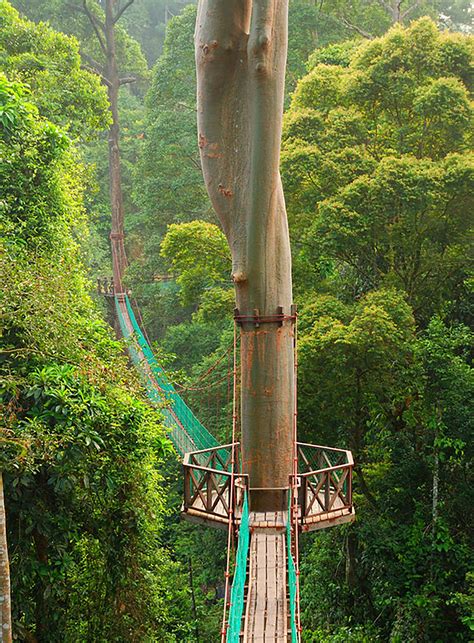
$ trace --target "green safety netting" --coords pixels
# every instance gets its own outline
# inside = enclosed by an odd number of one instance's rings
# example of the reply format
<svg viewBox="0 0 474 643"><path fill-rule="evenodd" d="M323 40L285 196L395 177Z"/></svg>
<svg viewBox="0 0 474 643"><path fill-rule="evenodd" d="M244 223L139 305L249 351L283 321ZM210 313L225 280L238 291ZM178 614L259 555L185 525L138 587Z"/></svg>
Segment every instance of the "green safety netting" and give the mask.
<svg viewBox="0 0 474 643"><path fill-rule="evenodd" d="M291 548L291 493L289 493L289 500L288 517L286 529L287 545L288 575L289 598L291 637L292 643L298 643L297 616L297 576L295 563Z"/></svg>
<svg viewBox="0 0 474 643"><path fill-rule="evenodd" d="M240 639L241 626L244 607L244 595L247 573L247 565L250 535L249 526L249 514L247 494L245 494L242 512L235 566L234 575L231 591L227 636L227 643L238 643Z"/></svg>
<svg viewBox="0 0 474 643"><path fill-rule="evenodd" d="M158 363L138 323L127 294L120 295L125 303L128 323L120 304L119 296L115 295L115 304L122 333L127 342L129 354L134 364L142 377L149 399L156 405L161 406L168 435L177 450L183 455L188 452L213 448L219 445L218 441L201 423L192 412L177 392L162 368Z"/></svg>

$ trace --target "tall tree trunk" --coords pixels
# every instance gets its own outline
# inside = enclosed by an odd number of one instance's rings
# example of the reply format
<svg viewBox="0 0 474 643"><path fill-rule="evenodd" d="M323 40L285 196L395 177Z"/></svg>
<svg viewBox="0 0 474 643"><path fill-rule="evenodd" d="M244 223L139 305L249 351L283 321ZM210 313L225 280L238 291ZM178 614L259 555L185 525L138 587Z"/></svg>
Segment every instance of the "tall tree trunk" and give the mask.
<svg viewBox="0 0 474 643"><path fill-rule="evenodd" d="M194 620L195 626L194 624L195 630L196 639L199 643L200 638L199 627L199 622L195 595L193 575L193 570L192 559L190 556L188 559L189 580L189 584L191 596L191 601Z"/></svg>
<svg viewBox="0 0 474 643"><path fill-rule="evenodd" d="M115 10L116 0L105 0L105 34L106 56L106 71L108 94L112 118L112 122L109 132L108 140L109 152L109 177L111 208L111 232L110 236L112 249L113 271L114 288L116 292L123 292L122 280L124 271L127 265L124 243L124 213L122 189L119 140L120 136L120 128L118 110L118 100L120 85L120 78L117 64L115 30Z"/></svg>
<svg viewBox="0 0 474 643"><path fill-rule="evenodd" d="M347 533L346 546L346 583L351 590L355 589L357 585L357 545L358 545L356 533L352 529Z"/></svg>
<svg viewBox="0 0 474 643"><path fill-rule="evenodd" d="M123 292L122 280L124 271L127 265L124 242L124 210L121 177L120 152L119 144L120 134L120 127L118 109L118 101L120 86L126 83L135 82L136 78L132 77L121 78L119 72L117 61L115 26L128 8L133 4L135 0L100 0L105 13L105 21L90 7L87 0L82 0L81 11L88 17L97 38L97 43L105 58L105 64L94 60L90 55L82 54L100 77L107 87L112 121L108 136L109 158L109 183L111 206L111 231L110 235L113 267L113 280L115 292Z"/></svg>
<svg viewBox="0 0 474 643"><path fill-rule="evenodd" d="M433 472L432 499L432 518L433 524L435 527L438 520L439 511L438 513L439 493L439 453L437 448L434 453Z"/></svg>
<svg viewBox="0 0 474 643"><path fill-rule="evenodd" d="M37 573L34 592L35 596L35 630L36 640L42 643L46 643L48 635L48 623L51 615L48 609L48 603L45 597L45 587L42 575ZM49 545L47 537L35 528L32 533L36 554L36 559L40 566L44 568L48 565L48 547ZM44 475L40 477L44 479Z"/></svg>
<svg viewBox="0 0 474 643"><path fill-rule="evenodd" d="M439 515L439 511L438 507L439 501L439 490L440 468L439 448L437 444L439 435L439 428L442 422L442 411L439 405L436 409L436 418L434 424L433 449L433 468L432 491L432 513L433 529L436 529Z"/></svg>
<svg viewBox="0 0 474 643"><path fill-rule="evenodd" d="M6 518L4 499L3 476L0 471L0 618L0 623L2 639L2 643L11 643L12 639L11 610L10 579L7 539Z"/></svg>
<svg viewBox="0 0 474 643"><path fill-rule="evenodd" d="M251 499L253 509L281 508L286 494L279 489L287 488L292 464L292 428L294 401L293 323L290 319L292 300L291 261L287 219L279 168L287 40L288 0L200 0L195 37L198 90L198 120L199 144L205 182L213 205L230 245L233 261L233 277L239 314L242 318L241 328L242 398L241 402L243 471L250 475ZM285 318L279 323L256 319L274 317L279 311Z"/></svg>

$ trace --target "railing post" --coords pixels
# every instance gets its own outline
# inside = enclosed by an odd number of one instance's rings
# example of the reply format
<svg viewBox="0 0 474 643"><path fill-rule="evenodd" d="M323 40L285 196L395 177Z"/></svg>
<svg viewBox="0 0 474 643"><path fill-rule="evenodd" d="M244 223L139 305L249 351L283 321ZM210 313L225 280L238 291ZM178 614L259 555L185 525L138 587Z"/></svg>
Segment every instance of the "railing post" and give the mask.
<svg viewBox="0 0 474 643"><path fill-rule="evenodd" d="M188 468L185 464L183 467L184 471L184 502L186 509L190 504L191 493L190 486L190 473Z"/></svg>
<svg viewBox="0 0 474 643"><path fill-rule="evenodd" d="M352 507L352 478L353 468L351 465L348 470L348 478L347 489L348 489L347 493L347 497L348 505Z"/></svg>
<svg viewBox="0 0 474 643"><path fill-rule="evenodd" d="M206 487L206 503L207 501L206 511L210 512L212 507L212 485L211 480L213 475L212 472L206 472L206 480L207 478Z"/></svg>
<svg viewBox="0 0 474 643"><path fill-rule="evenodd" d="M238 504L238 495L237 497L238 486L235 479L234 481L235 489L233 495L231 490L232 482L232 476L229 482L227 493L228 499L228 503L229 511L231 511L235 521L236 508ZM232 501L232 506L230 505Z"/></svg>
<svg viewBox="0 0 474 643"><path fill-rule="evenodd" d="M330 496L330 473L329 471L324 474L326 478L325 485L325 489L324 494L325 500L324 502L326 511L329 511L330 507L329 508Z"/></svg>
<svg viewBox="0 0 474 643"><path fill-rule="evenodd" d="M301 475L301 489L300 493L301 499L300 503L301 507L301 524L303 525L306 517L307 507L307 480L306 476Z"/></svg>
<svg viewBox="0 0 474 643"><path fill-rule="evenodd" d="M317 457L318 466L320 469L325 468L326 468L326 464L324 458L324 451L321 449L322 450L318 450Z"/></svg>

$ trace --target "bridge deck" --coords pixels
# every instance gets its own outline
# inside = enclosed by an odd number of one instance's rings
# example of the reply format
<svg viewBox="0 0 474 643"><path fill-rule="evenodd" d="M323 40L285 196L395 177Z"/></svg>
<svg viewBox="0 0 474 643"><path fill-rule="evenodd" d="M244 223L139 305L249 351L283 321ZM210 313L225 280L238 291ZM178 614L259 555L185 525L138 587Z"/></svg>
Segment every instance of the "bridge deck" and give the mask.
<svg viewBox="0 0 474 643"><path fill-rule="evenodd" d="M268 514L252 512L250 516L250 524L251 534L249 558L249 576L246 607L243 632L243 641L247 643L288 641L287 578L286 537L285 529L286 515L282 512Z"/></svg>

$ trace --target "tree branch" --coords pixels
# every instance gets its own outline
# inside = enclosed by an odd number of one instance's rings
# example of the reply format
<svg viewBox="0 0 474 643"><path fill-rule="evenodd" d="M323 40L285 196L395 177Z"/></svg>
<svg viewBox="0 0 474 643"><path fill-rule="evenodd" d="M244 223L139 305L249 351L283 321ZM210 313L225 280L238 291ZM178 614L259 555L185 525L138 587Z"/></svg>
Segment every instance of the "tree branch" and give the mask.
<svg viewBox="0 0 474 643"><path fill-rule="evenodd" d="M137 77L133 76L129 76L131 77L124 77L119 79L119 84L121 85L130 84L138 81Z"/></svg>
<svg viewBox="0 0 474 643"><path fill-rule="evenodd" d="M369 40L371 40L375 37L373 35L359 27L349 22L345 16L339 16L339 20L342 22L345 27L351 30L356 32L363 37Z"/></svg>
<svg viewBox="0 0 474 643"><path fill-rule="evenodd" d="M111 82L104 74L100 73L96 70L91 67L84 66L84 69L99 76L101 80L108 88L112 87L112 83Z"/></svg>
<svg viewBox="0 0 474 643"><path fill-rule="evenodd" d="M99 27L105 33L105 27L102 22L97 19L90 10L87 4L87 0L83 0L83 9L87 16L93 28L102 50L105 54L107 50L102 35L99 30Z"/></svg>
<svg viewBox="0 0 474 643"><path fill-rule="evenodd" d="M134 0L128 0L122 8L118 11L113 20L114 24L116 24L120 19L124 13L134 2Z"/></svg>
<svg viewBox="0 0 474 643"><path fill-rule="evenodd" d="M403 1L404 0L398 0L397 4L396 5L396 22L399 23L401 19L401 5Z"/></svg>
<svg viewBox="0 0 474 643"><path fill-rule="evenodd" d="M416 0L414 4L413 4L404 11L400 16L400 22L401 22L413 11L417 9L420 4L420 0Z"/></svg>
<svg viewBox="0 0 474 643"><path fill-rule="evenodd" d="M390 17L393 17L393 10L390 4L384 0L378 0L381 6L386 12L390 14Z"/></svg>
<svg viewBox="0 0 474 643"><path fill-rule="evenodd" d="M91 67L93 71L99 75L103 75L105 70L104 69L103 65L101 64L88 54L81 50L81 56Z"/></svg>
<svg viewBox="0 0 474 643"><path fill-rule="evenodd" d="M81 51L81 56L86 63L82 65L84 69L99 76L101 80L107 87L111 87L111 83L109 79L105 75L105 71L103 66L85 52Z"/></svg>

